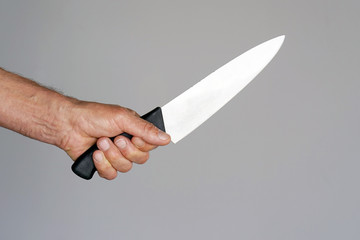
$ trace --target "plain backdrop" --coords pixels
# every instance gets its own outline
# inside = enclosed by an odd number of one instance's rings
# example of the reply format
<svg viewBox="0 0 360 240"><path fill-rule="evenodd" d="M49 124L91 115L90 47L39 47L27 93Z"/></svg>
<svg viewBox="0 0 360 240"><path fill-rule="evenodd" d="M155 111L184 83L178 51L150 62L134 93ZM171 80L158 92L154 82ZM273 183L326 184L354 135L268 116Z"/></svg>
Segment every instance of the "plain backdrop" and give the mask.
<svg viewBox="0 0 360 240"><path fill-rule="evenodd" d="M231 59L260 43L280 35L286 34L286 41L279 53L263 72L226 106L181 142L154 150L148 162L110 182L96 176L89 182L74 176L70 168L72 162L63 151L55 147L29 139L5 129L0 129L0 239L175 239L275 239L360 239L360 173L360 108L359 57L360 1L350 0L339 1L317 0L294 1L276 0L161 1L71 0L56 1L42 0L0 0L0 66L79 99L117 104L131 108L143 114L157 106L161 106Z"/></svg>

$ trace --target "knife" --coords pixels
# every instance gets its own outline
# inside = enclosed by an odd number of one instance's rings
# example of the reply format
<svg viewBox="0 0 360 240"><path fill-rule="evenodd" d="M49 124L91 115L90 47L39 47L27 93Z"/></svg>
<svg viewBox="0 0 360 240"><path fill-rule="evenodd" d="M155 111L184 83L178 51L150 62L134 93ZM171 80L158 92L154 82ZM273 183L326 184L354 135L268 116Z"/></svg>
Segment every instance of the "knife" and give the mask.
<svg viewBox="0 0 360 240"><path fill-rule="evenodd" d="M221 67L162 107L158 107L141 117L150 122L160 129L170 134L172 142L176 143L193 131L210 117L228 102L258 75L273 58L279 50L285 40L285 35L267 41L249 50ZM92 155L98 148L95 144L85 152L76 160L72 166L73 172L83 179L91 179L96 170L93 161ZM131 135L124 133L122 135L132 139ZM114 137L110 139L114 140Z"/></svg>

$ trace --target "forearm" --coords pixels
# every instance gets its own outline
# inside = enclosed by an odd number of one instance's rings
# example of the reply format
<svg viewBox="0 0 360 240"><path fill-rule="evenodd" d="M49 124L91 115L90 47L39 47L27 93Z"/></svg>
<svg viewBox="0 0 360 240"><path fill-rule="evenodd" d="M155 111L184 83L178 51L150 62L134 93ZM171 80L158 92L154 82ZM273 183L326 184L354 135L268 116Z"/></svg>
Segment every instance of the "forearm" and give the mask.
<svg viewBox="0 0 360 240"><path fill-rule="evenodd" d="M30 80L4 70L0 68L0 126L10 129L24 135L53 145L60 146L63 136L58 136L64 133L61 126L67 126L66 122L69 121L68 113L74 100L64 96L54 91L41 86Z"/></svg>

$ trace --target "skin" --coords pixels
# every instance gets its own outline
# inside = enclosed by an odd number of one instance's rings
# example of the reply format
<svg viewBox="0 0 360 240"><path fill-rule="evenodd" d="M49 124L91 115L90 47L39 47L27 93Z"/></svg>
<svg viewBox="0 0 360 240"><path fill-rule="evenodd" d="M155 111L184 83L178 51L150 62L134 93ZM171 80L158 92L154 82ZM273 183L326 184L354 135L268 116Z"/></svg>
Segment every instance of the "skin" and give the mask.
<svg viewBox="0 0 360 240"><path fill-rule="evenodd" d="M65 96L57 92L39 85L35 82L0 68L0 122L0 126L14 131L26 136L61 148L69 155L71 159L75 160L84 152L96 142L99 149L93 155L94 164L100 176L109 180L116 178L118 172L127 172L132 168L133 163L142 164L148 160L150 151L159 146L167 145L170 141L170 136L158 129L150 123L141 119L137 113L130 109L115 105L88 102ZM126 132L134 136L131 140L117 135ZM119 136L112 142L108 137Z"/></svg>

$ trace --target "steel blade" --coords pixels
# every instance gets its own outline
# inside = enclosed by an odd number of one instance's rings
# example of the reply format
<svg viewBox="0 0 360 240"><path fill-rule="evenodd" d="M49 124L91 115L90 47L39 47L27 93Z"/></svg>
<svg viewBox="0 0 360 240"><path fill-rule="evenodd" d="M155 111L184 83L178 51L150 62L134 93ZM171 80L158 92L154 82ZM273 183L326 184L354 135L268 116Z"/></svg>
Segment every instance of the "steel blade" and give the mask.
<svg viewBox="0 0 360 240"><path fill-rule="evenodd" d="M229 101L257 76L272 59L276 54L280 48L286 36L280 36L261 44L249 50L226 64L184 92L161 108L165 125L166 132L170 134L173 142L176 143L198 127L222 107Z"/></svg>

